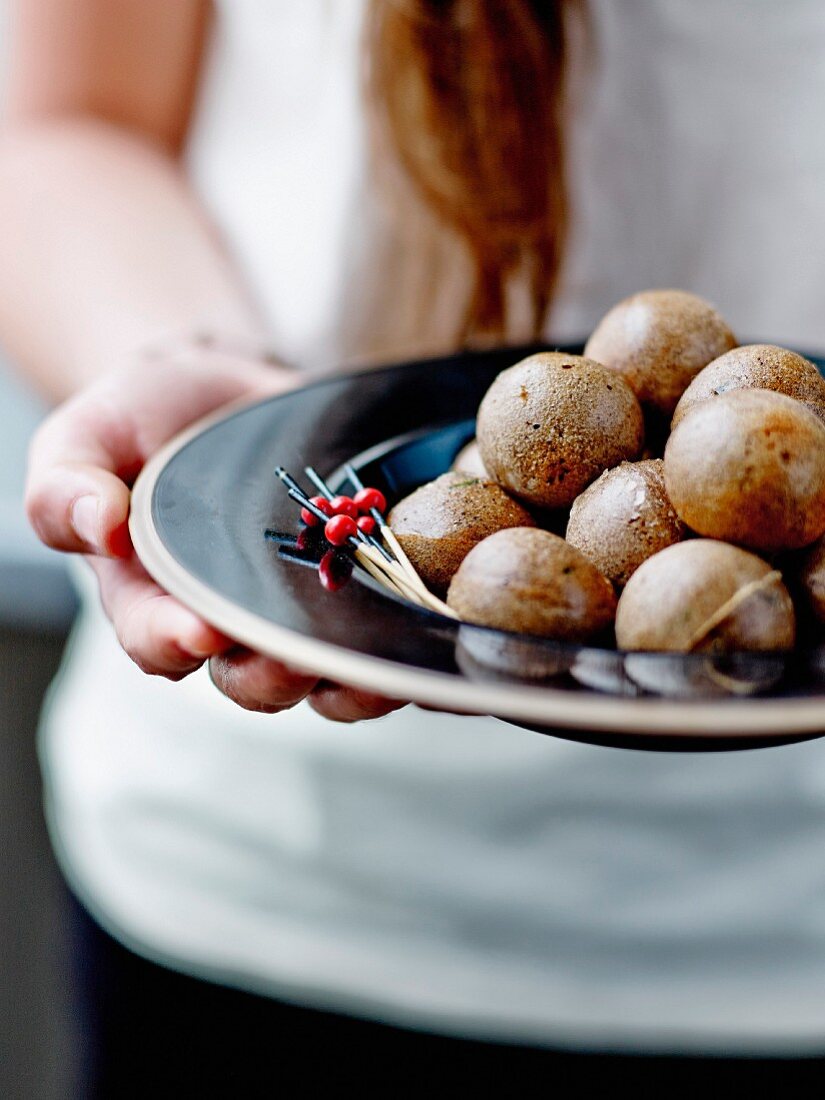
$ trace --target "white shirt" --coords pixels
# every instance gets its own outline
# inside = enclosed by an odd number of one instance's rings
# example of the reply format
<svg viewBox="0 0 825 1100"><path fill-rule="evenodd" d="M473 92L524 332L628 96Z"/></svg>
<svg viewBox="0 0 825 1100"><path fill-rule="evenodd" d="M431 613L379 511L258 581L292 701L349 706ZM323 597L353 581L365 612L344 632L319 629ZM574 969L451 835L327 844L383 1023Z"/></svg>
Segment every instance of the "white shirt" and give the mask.
<svg viewBox="0 0 825 1100"><path fill-rule="evenodd" d="M244 714L213 690L202 672L177 685L143 677L118 649L91 592L42 727L48 815L62 867L99 919L135 949L190 972L301 1001L452 1032L547 1043L677 1050L819 1050L825 1042L825 743L719 755L664 755L581 746L484 719L426 714L410 708L377 722L340 728L301 707L278 717ZM571 129L572 236L550 333L557 339L585 336L605 309L627 293L651 286L680 286L711 297L739 334L807 347L825 347L825 153L820 114L825 95L825 8L816 0L591 0L596 60L576 75L577 106ZM234 0L223 5L192 158L194 179L269 318L276 346L302 365L380 356L387 341L344 323L369 276L371 241L404 238L370 190L358 84L358 47L363 2ZM397 354L434 350L445 337L446 313L429 330L399 335Z"/></svg>

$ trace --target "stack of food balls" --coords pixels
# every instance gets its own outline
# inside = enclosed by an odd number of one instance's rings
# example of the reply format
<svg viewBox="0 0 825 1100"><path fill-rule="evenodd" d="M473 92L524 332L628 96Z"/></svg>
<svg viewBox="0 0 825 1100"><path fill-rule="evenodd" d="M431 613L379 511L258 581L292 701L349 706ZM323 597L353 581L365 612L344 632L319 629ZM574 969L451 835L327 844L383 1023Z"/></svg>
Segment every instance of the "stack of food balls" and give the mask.
<svg viewBox="0 0 825 1100"><path fill-rule="evenodd" d="M768 345L741 346L714 307L695 295L675 290L653 290L633 295L607 312L580 356L548 351L533 355L498 375L484 397L478 412L476 441L460 452L453 469L396 504L389 519L397 537L422 576L465 621L560 641L614 643L622 650L710 652L788 650L795 645L799 622L825 624L825 382L813 364L795 352Z"/></svg>

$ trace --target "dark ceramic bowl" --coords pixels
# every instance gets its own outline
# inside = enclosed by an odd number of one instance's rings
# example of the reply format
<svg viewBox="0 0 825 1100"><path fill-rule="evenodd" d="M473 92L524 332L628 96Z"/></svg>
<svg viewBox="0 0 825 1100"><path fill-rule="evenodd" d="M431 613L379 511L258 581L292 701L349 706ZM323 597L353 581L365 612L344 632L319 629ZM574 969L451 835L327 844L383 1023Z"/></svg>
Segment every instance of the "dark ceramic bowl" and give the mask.
<svg viewBox="0 0 825 1100"><path fill-rule="evenodd" d="M299 477L307 464L315 467L337 491L350 489L343 467L350 461L364 482L383 488L392 501L448 469L456 453L473 434L476 406L496 374L536 348L517 348L395 366L317 381L302 389L197 425L154 457L135 486L131 526L136 548L147 569L165 588L220 629L260 651L329 678L448 709L492 714L518 724L573 739L624 747L698 751L757 747L820 736L825 730L825 650L810 640L792 653L678 654L623 654L614 649L560 644L451 621L391 596L357 568L351 581L332 593L319 584L317 566L328 546L300 532L297 510L272 472L280 464Z"/></svg>

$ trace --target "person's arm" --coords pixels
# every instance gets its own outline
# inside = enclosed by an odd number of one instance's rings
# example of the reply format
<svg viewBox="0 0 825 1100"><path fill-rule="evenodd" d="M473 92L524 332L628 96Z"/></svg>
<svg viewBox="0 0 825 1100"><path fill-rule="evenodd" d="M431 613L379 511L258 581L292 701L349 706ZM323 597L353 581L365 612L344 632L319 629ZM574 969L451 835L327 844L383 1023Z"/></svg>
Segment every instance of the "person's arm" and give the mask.
<svg viewBox="0 0 825 1100"><path fill-rule="evenodd" d="M149 456L183 426L232 399L275 392L290 384L288 376L252 356L218 350L223 346L256 346L264 330L241 280L187 182L180 163L198 80L210 6L198 0L18 0L11 4L12 65L0 133L0 338L22 370L50 397L68 400L45 421L31 444L26 510L41 539L55 548L87 554L100 582L101 596L124 648L145 671L178 679L210 658L215 683L241 706L277 711L312 692L316 709L343 720L384 713L391 705L321 682L236 647L154 584L136 560L128 539L129 483ZM201 331L218 336L217 348L207 348L184 335ZM148 349L177 336L176 351L151 355Z"/></svg>
<svg viewBox="0 0 825 1100"><path fill-rule="evenodd" d="M50 397L64 398L154 340L203 328L229 335L257 338L264 332L241 282L192 193L179 162L195 94L209 9L198 0L16 0L11 11L12 49L0 139L0 257L0 332L11 355Z"/></svg>

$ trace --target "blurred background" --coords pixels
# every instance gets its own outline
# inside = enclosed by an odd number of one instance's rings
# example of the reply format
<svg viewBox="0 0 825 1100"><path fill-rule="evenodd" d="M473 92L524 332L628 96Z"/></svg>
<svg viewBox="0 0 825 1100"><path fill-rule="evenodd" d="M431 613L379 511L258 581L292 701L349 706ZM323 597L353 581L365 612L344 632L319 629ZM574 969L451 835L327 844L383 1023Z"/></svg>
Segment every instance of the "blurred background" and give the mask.
<svg viewBox="0 0 825 1100"><path fill-rule="evenodd" d="M0 880L4 885L0 898L0 1096L9 1100L49 1100L67 1095L73 1071L71 1017L68 1005L66 895L48 844L41 806L41 791L35 740L37 719L43 696L58 664L75 608L72 591L61 556L42 547L28 528L21 501L27 440L45 408L15 377L8 362L0 356L0 435L3 461L0 465Z"/></svg>
<svg viewBox="0 0 825 1100"><path fill-rule="evenodd" d="M43 548L28 528L22 503L27 440L46 409L20 382L0 349L0 656L0 882L4 883L0 898L0 1096L9 1100L50 1100L68 1095L73 1073L73 1038L66 969L68 939L66 894L48 843L41 806L41 787L36 750L36 724L43 696L57 667L74 612L74 599L62 557ZM8 38L8 9L4 0L0 0L0 79L4 71Z"/></svg>

